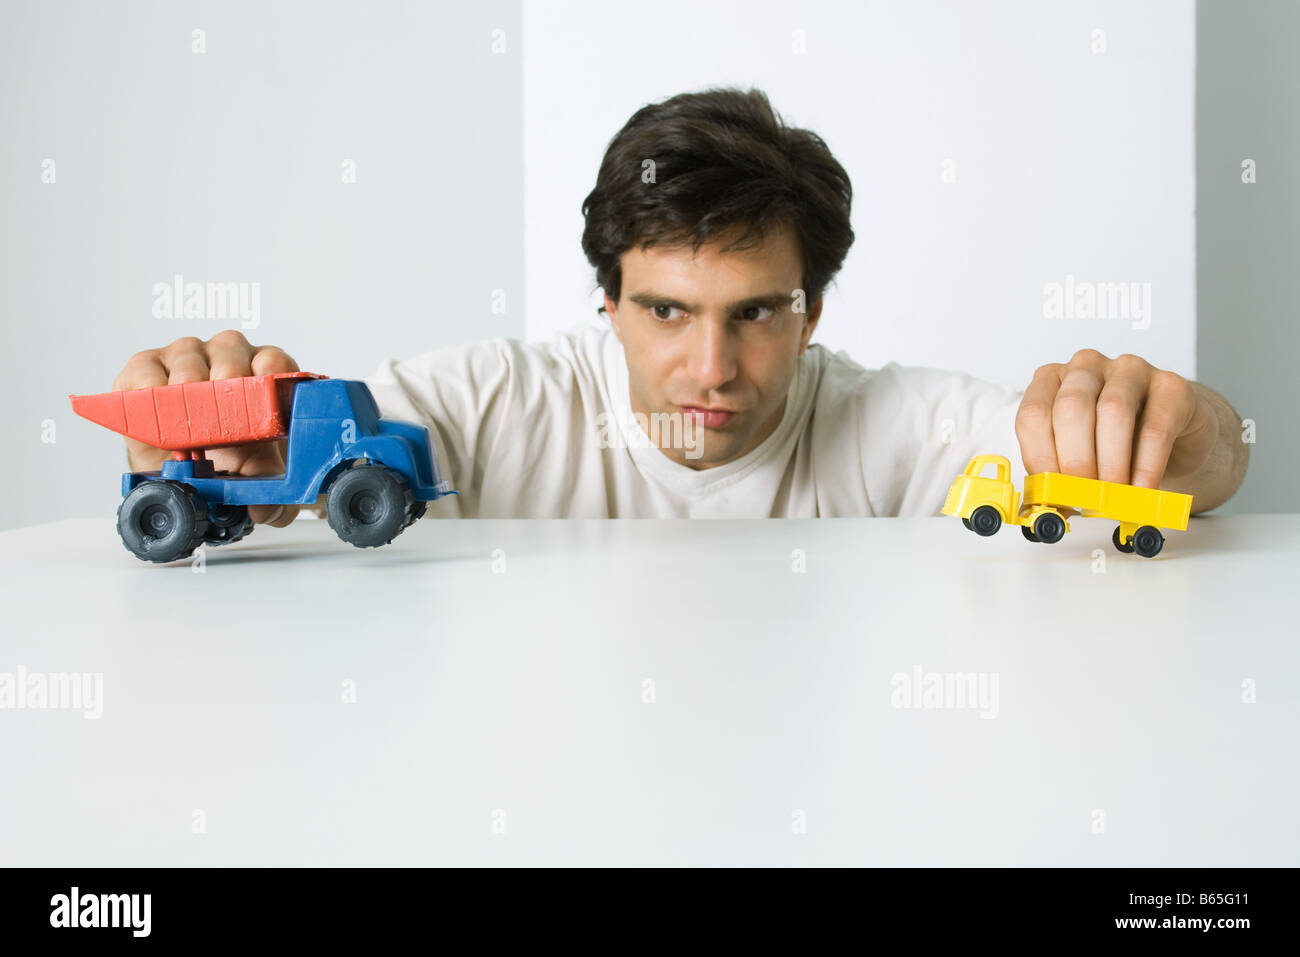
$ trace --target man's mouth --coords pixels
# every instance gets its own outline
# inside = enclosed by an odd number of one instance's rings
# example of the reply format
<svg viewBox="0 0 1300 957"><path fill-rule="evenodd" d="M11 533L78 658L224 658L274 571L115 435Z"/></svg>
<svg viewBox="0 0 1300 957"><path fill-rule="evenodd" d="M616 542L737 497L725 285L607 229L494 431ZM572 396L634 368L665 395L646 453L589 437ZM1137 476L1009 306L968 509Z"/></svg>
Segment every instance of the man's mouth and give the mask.
<svg viewBox="0 0 1300 957"><path fill-rule="evenodd" d="M739 413L735 411L719 408L682 406L683 415L693 418L700 425L706 428L717 428L723 426Z"/></svg>

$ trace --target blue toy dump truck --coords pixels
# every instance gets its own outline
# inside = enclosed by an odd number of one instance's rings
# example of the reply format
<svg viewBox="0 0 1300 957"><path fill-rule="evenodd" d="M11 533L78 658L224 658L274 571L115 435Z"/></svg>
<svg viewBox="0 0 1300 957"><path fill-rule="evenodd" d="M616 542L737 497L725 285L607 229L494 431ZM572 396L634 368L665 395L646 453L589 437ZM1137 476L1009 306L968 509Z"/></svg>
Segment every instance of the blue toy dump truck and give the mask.
<svg viewBox="0 0 1300 957"><path fill-rule="evenodd" d="M74 411L86 419L154 447L174 452L159 471L126 473L122 478L123 500L118 511L118 531L126 548L146 562L168 562L187 557L201 544L220 545L237 541L252 531L248 505L310 504L325 494L329 524L342 540L363 548L387 544L424 514L428 502L456 492L441 477L429 431L422 425L382 419L365 383L297 372L187 383L69 398ZM216 470L204 450L286 439L285 474L247 477Z"/></svg>

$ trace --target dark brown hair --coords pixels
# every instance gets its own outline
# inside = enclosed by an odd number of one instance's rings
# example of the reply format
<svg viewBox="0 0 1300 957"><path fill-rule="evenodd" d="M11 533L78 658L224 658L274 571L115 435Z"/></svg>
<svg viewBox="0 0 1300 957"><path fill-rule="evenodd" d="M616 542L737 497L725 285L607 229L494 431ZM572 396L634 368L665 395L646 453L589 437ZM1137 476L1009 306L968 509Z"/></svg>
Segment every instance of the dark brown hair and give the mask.
<svg viewBox="0 0 1300 957"><path fill-rule="evenodd" d="M802 286L809 304L819 298L841 266L855 236L850 224L852 189L848 175L816 132L786 126L761 90L715 89L680 95L640 108L611 140L600 167L595 187L584 201L583 251L596 272L596 283L617 303L621 293L620 255L632 247L692 245L694 250L738 228L743 231L723 251L753 248L773 227L790 224L797 234L803 261ZM654 182L644 182L645 160L653 160Z"/></svg>

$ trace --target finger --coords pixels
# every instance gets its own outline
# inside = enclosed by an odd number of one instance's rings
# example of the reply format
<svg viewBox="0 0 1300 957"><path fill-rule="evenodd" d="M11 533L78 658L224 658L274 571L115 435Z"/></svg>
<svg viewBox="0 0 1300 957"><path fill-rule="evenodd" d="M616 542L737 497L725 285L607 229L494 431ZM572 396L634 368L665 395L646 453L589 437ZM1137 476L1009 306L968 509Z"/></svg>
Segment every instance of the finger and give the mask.
<svg viewBox="0 0 1300 957"><path fill-rule="evenodd" d="M285 527L294 521L300 512L301 506L297 505L259 505L257 506L249 506L249 515L255 523L268 525L272 527Z"/></svg>
<svg viewBox="0 0 1300 957"><path fill-rule="evenodd" d="M213 460L218 470L245 476L280 476L285 473L284 458L280 447L282 440L275 442L266 441L226 447L211 450L209 455Z"/></svg>
<svg viewBox="0 0 1300 957"><path fill-rule="evenodd" d="M1158 370L1153 374L1137 432L1132 484L1144 488L1157 488L1164 475L1174 443L1187 429L1197 411L1197 403L1188 383L1175 373Z"/></svg>
<svg viewBox="0 0 1300 957"><path fill-rule="evenodd" d="M138 353L131 357L113 382L111 391L125 391L166 385L168 381L168 372L161 359L159 350L146 350ZM168 453L137 440L124 435L129 467L133 471L147 471L158 470Z"/></svg>
<svg viewBox="0 0 1300 957"><path fill-rule="evenodd" d="M168 381L168 372L161 359L159 350L146 350L138 353L131 357L113 383L111 391L122 391L166 385Z"/></svg>
<svg viewBox="0 0 1300 957"><path fill-rule="evenodd" d="M252 375L264 375L285 372L296 372L301 371L297 362L282 350L274 346L261 346L254 349L252 360Z"/></svg>
<svg viewBox="0 0 1300 957"><path fill-rule="evenodd" d="M251 362L253 355L253 348L242 334L233 330L226 330L212 337L205 345L206 355L211 379L225 379L253 375Z"/></svg>
<svg viewBox="0 0 1300 957"><path fill-rule="evenodd" d="M1136 420L1141 411L1149 385L1151 367L1141 359L1131 356L1121 356L1117 360L1097 399L1096 406L1096 422L1097 477L1103 481L1130 484Z"/></svg>
<svg viewBox="0 0 1300 957"><path fill-rule="evenodd" d="M193 337L187 337L175 341L163 349L161 355L162 361L168 372L168 384L175 384L209 380L209 368L203 341Z"/></svg>
<svg viewBox="0 0 1300 957"><path fill-rule="evenodd" d="M1034 379L1026 389L1016 415L1015 426L1026 474L1036 474L1041 472L1058 471L1051 412L1054 399L1061 382L1060 371L1063 367L1059 364L1049 364L1036 370Z"/></svg>
<svg viewBox="0 0 1300 957"><path fill-rule="evenodd" d="M1096 404L1104 382L1101 374L1096 369L1071 363L1063 377L1052 408L1052 421L1056 444L1057 459L1064 474L1093 478L1097 477L1096 446Z"/></svg>
<svg viewBox="0 0 1300 957"><path fill-rule="evenodd" d="M243 447L247 453L238 470L238 474L250 476L261 475L281 475L285 474L284 460L281 454L278 442L263 442Z"/></svg>

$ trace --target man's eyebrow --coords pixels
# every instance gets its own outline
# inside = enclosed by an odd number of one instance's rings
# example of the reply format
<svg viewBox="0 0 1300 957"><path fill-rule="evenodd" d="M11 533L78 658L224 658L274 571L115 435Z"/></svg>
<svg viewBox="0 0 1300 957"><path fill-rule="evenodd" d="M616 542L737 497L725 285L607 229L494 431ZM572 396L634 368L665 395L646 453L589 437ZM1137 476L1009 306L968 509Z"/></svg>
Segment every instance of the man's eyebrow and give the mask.
<svg viewBox="0 0 1300 957"><path fill-rule="evenodd" d="M724 308L728 313L740 312L753 307L777 309L790 305L794 296L780 292L773 292L750 297L728 304ZM629 294L629 301L647 308L659 305L665 305L694 313L697 307L691 304L687 304L670 296L660 294L652 290L648 290Z"/></svg>

